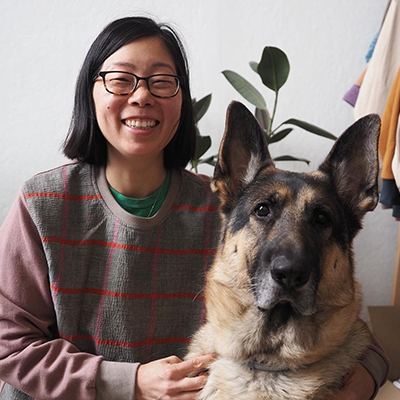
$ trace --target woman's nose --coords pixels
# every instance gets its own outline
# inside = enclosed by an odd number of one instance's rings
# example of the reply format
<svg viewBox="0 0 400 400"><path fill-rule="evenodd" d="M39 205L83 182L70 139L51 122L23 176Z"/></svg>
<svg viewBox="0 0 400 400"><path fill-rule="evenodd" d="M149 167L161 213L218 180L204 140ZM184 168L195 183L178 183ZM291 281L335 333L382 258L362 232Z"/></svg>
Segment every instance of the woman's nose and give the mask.
<svg viewBox="0 0 400 400"><path fill-rule="evenodd" d="M141 106L148 105L152 105L154 101L154 97L150 92L146 82L147 81L141 80L138 83L137 87L135 89L129 96L128 103L133 104Z"/></svg>

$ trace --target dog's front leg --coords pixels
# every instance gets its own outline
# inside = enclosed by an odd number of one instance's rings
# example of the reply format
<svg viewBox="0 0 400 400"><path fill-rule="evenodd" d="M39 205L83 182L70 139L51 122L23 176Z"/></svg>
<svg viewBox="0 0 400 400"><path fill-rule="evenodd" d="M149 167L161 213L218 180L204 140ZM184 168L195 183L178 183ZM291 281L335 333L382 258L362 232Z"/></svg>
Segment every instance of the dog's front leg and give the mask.
<svg viewBox="0 0 400 400"><path fill-rule="evenodd" d="M253 374L249 369L243 367L235 361L219 358L209 366L209 376L206 384L198 396L198 400L266 400L270 398L262 391L260 397L260 386L256 383L252 382Z"/></svg>

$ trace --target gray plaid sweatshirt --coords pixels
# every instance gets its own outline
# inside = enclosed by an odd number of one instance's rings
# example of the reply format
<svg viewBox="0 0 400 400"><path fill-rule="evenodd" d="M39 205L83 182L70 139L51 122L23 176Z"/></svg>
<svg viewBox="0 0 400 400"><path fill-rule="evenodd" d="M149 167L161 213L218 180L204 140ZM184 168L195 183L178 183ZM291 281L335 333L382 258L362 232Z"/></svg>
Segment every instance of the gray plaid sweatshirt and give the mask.
<svg viewBox="0 0 400 400"><path fill-rule="evenodd" d="M104 169L81 163L73 163L36 175L25 184L0 231L0 378L7 383L1 393L0 399L90 399L101 398L102 385L108 390L122 391L123 380L130 379L128 385L131 395L136 365L171 355L183 356L190 337L205 317L202 288L205 274L214 256L218 234L218 201L209 189L209 179L184 171L172 171L170 189L160 211L151 219L136 217L121 209L108 189Z"/></svg>

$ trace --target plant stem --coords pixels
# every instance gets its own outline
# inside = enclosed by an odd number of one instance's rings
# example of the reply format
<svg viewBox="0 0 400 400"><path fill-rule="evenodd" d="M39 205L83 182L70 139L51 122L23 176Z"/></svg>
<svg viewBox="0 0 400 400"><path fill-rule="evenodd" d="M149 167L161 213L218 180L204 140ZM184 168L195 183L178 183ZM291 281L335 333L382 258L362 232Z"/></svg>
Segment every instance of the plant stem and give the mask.
<svg viewBox="0 0 400 400"><path fill-rule="evenodd" d="M273 111L270 121L269 126L269 130L268 128L269 133L272 132L273 121L274 121L276 111L277 107L278 97L278 92L280 91L275 91L275 99Z"/></svg>
<svg viewBox="0 0 400 400"><path fill-rule="evenodd" d="M198 167L197 160L192 160L192 168L193 168L195 173L197 174L198 172L197 165Z"/></svg>
<svg viewBox="0 0 400 400"><path fill-rule="evenodd" d="M281 124L275 128L275 129L271 131L271 135L273 135L282 125L283 127L283 123Z"/></svg>

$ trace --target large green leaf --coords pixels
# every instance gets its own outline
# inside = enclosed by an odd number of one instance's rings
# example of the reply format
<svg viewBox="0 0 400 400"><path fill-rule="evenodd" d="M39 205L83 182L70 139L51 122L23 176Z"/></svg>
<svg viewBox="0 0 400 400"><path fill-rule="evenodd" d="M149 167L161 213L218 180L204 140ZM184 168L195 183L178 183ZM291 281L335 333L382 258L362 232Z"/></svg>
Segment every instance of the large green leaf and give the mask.
<svg viewBox="0 0 400 400"><path fill-rule="evenodd" d="M195 122L197 123L204 115L208 109L210 105L212 96L212 94L210 94L198 101L194 100L193 102L193 106L195 117Z"/></svg>
<svg viewBox="0 0 400 400"><path fill-rule="evenodd" d="M307 163L309 166L310 162L310 161L306 159L302 158L299 158L288 155L283 155L285 156L281 156L273 158L273 161L298 161Z"/></svg>
<svg viewBox="0 0 400 400"><path fill-rule="evenodd" d="M257 107L256 106L255 112L255 116L261 127L265 132L267 132L269 128L270 121L270 117L269 113L267 109L260 109Z"/></svg>
<svg viewBox="0 0 400 400"><path fill-rule="evenodd" d="M221 71L225 77L238 92L248 101L252 104L261 109L266 109L266 103L263 97L257 89L249 82L241 76L235 72L229 70Z"/></svg>
<svg viewBox="0 0 400 400"><path fill-rule="evenodd" d="M258 63L253 61L250 61L249 64L253 71L257 73L258 73Z"/></svg>
<svg viewBox="0 0 400 400"><path fill-rule="evenodd" d="M326 130L325 130L309 123L307 122L292 118L288 120L281 124L289 124L297 126L310 132L323 137L328 138L332 140L336 140L338 138Z"/></svg>
<svg viewBox="0 0 400 400"><path fill-rule="evenodd" d="M261 78L263 82L267 87L276 92L284 85L288 77L290 69L289 61L285 53L281 50L275 47L266 46L263 51L262 57L258 67L257 71Z"/></svg>
<svg viewBox="0 0 400 400"><path fill-rule="evenodd" d="M277 142L281 140L287 136L293 129L291 128L286 128L272 135L267 137L267 140L269 144Z"/></svg>
<svg viewBox="0 0 400 400"><path fill-rule="evenodd" d="M196 138L196 147L194 160L199 160L201 156L203 156L206 152L211 146L211 140L210 136L203 136L197 135Z"/></svg>

